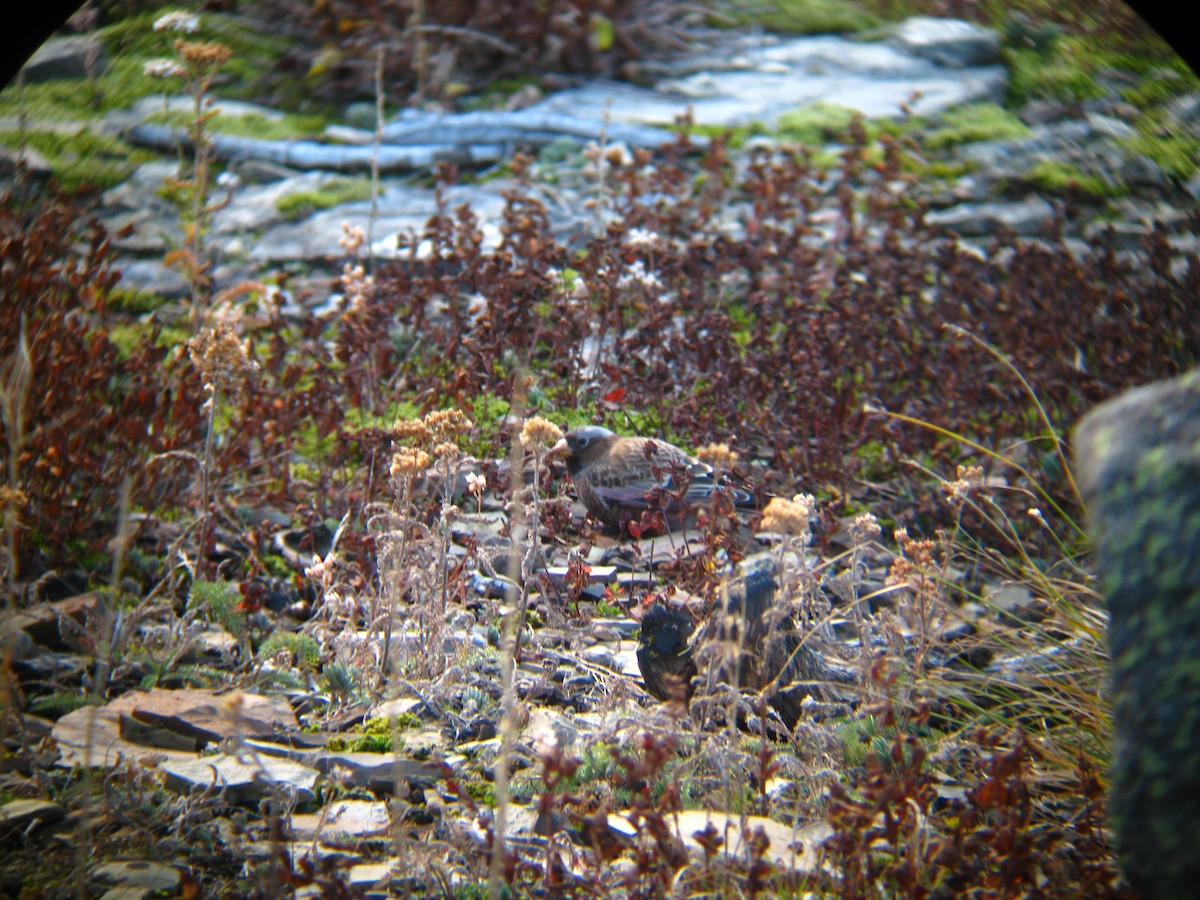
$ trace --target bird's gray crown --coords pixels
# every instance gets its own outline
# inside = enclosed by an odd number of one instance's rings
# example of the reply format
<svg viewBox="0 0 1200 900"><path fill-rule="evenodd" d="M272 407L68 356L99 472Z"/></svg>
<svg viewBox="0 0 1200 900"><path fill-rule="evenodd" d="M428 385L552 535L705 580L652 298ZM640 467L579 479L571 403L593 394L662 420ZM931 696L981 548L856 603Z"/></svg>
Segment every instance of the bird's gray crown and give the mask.
<svg viewBox="0 0 1200 900"><path fill-rule="evenodd" d="M586 447L594 441L607 439L615 436L614 432L601 426L591 425L573 429L568 433L567 438L568 445L572 452L577 452Z"/></svg>

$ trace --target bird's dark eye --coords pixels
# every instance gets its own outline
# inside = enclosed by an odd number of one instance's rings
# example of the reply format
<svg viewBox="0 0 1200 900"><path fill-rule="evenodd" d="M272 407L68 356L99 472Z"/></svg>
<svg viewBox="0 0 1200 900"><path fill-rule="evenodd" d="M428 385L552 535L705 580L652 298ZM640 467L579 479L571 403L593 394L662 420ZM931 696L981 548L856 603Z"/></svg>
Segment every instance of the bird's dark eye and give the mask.
<svg viewBox="0 0 1200 900"><path fill-rule="evenodd" d="M576 443L579 448L585 447L589 442L591 438L585 437L576 437Z"/></svg>

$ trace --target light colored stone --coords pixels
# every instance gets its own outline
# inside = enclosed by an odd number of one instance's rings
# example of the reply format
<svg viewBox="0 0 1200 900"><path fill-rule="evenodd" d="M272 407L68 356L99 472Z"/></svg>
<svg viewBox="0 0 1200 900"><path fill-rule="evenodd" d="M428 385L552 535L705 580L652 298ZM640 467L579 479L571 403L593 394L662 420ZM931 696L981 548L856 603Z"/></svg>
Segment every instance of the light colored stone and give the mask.
<svg viewBox="0 0 1200 900"><path fill-rule="evenodd" d="M333 802L319 812L292 815L293 838L297 841L310 841L318 838L327 842L332 842L386 836L391 828L391 820L386 803L360 800L346 800Z"/></svg>
<svg viewBox="0 0 1200 900"><path fill-rule="evenodd" d="M966 21L933 17L917 16L900 23L893 32L892 43L901 50L943 66L957 69L973 66L993 65L1001 62L1000 36L997 32Z"/></svg>
<svg viewBox="0 0 1200 900"><path fill-rule="evenodd" d="M162 755L169 759L192 760L196 753L140 744L125 739L120 730L123 715L156 729L193 738L198 743L213 742L228 738L261 736L268 737L275 733L297 730L298 724L286 698L246 694L219 695L199 690L166 691L158 690L149 692L133 691L102 707L85 707L63 716L55 725L52 734L60 752L59 766L112 767L118 765L120 758L133 759Z"/></svg>
<svg viewBox="0 0 1200 900"><path fill-rule="evenodd" d="M1055 212L1049 202L1039 197L1032 197L1022 201L963 204L930 214L925 218L929 224L943 226L959 234L969 236L992 235L1001 227L1023 235L1036 235L1046 232Z"/></svg>
<svg viewBox="0 0 1200 900"><path fill-rule="evenodd" d="M173 867L151 860L128 860L107 863L99 866L92 870L92 877L102 884L113 885L129 889L156 892L176 893L181 885L181 876L179 871Z"/></svg>
<svg viewBox="0 0 1200 900"><path fill-rule="evenodd" d="M608 109L615 120L645 124L670 124L690 110L698 125L733 126L758 121L773 125L782 113L813 103L844 106L870 117L898 117L906 107L917 115L931 115L955 105L983 100L1002 101L1008 74L1002 65L991 65L949 69L891 46L850 41L838 37L822 36L780 39L758 50L729 60L713 60L712 68L659 83L654 90L611 83L595 83L553 94L539 105L557 112L599 117Z"/></svg>
<svg viewBox="0 0 1200 900"><path fill-rule="evenodd" d="M0 806L0 828L7 830L25 831L35 822L46 824L62 819L64 811L60 804L38 799L19 799L11 801Z"/></svg>
<svg viewBox="0 0 1200 900"><path fill-rule="evenodd" d="M243 754L241 758L227 755L210 756L181 760L175 758L161 764L166 776L164 785L170 790L186 794L198 787L220 791L228 802L236 804L254 803L262 798L274 787L291 794L300 802L309 802L315 798L314 788L318 771L290 760L260 755Z"/></svg>

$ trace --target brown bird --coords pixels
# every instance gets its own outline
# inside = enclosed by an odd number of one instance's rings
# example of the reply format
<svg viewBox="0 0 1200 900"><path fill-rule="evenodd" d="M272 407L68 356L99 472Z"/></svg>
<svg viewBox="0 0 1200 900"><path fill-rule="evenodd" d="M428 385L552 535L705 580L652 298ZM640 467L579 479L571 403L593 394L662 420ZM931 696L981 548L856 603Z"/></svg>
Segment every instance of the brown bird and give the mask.
<svg viewBox="0 0 1200 900"><path fill-rule="evenodd" d="M716 490L725 490L736 507L752 508L756 505L753 493L732 486L709 465L667 442L643 437L622 437L601 426L585 426L571 430L551 449L551 454L566 453L567 467L579 499L591 514L609 527L620 530L632 523L639 523L646 512L661 512L665 523L679 520L692 508L708 502Z"/></svg>

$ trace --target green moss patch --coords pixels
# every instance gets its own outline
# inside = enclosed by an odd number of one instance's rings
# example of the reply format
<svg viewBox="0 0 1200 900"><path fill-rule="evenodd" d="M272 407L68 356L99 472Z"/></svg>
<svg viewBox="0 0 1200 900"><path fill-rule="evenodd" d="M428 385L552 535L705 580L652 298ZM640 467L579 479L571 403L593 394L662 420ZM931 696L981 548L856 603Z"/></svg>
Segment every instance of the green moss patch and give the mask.
<svg viewBox="0 0 1200 900"><path fill-rule="evenodd" d="M299 140L319 137L328 123L323 116L287 114L276 116L254 113L230 115L221 113L220 102L216 101L214 108L216 115L207 122L207 130L217 133L268 140ZM175 109L148 116L147 122L187 128L194 116L186 110Z"/></svg>
<svg viewBox="0 0 1200 900"><path fill-rule="evenodd" d="M1139 123L1136 136L1120 143L1132 152L1141 154L1156 162L1166 175L1182 180L1187 180L1197 171L1200 154L1200 140L1193 135L1156 129L1153 116Z"/></svg>
<svg viewBox="0 0 1200 900"><path fill-rule="evenodd" d="M967 143L994 140L1010 140L1025 137L1031 134L1030 129L1014 114L994 104L980 103L950 109L941 116L941 124L926 136L924 143L927 148L935 150Z"/></svg>
<svg viewBox="0 0 1200 900"><path fill-rule="evenodd" d="M1099 199L1123 196L1127 192L1122 185L1109 181L1098 175L1085 173L1076 166L1059 160L1047 159L1039 162L1026 174L1024 180L1038 189L1041 193L1052 194L1082 194Z"/></svg>
<svg viewBox="0 0 1200 900"><path fill-rule="evenodd" d="M1067 102L1079 102L1103 96L1103 90L1092 75L1094 59L1090 57L1091 51L1085 43L1072 39L1064 39L1049 50L1025 49L1011 49L1006 52L1006 60L1010 68L1008 106L1018 107L1031 100L1051 100Z"/></svg>
<svg viewBox="0 0 1200 900"><path fill-rule="evenodd" d="M860 6L839 0L774 0L765 3L737 0L724 6L709 16L711 24L722 26L757 26L769 31L795 35L812 34L836 34L862 31L880 25L880 19Z"/></svg>
<svg viewBox="0 0 1200 900"><path fill-rule="evenodd" d="M281 197L275 203L276 209L291 221L299 220L321 210L328 209L341 204L361 201L371 198L371 185L367 179L334 179L318 190L298 192Z"/></svg>
<svg viewBox="0 0 1200 900"><path fill-rule="evenodd" d="M15 130L0 131L0 144L14 148L20 147L22 141L46 159L63 189L73 191L89 185L103 189L107 189L126 180L137 166L154 158L153 154L136 149L118 138L99 135L83 129L73 132L55 129L25 131L24 135Z"/></svg>
<svg viewBox="0 0 1200 900"><path fill-rule="evenodd" d="M859 113L847 107L835 104L821 103L812 103L798 109L783 113L778 120L778 131L780 139L809 144L823 144L841 138Z"/></svg>

